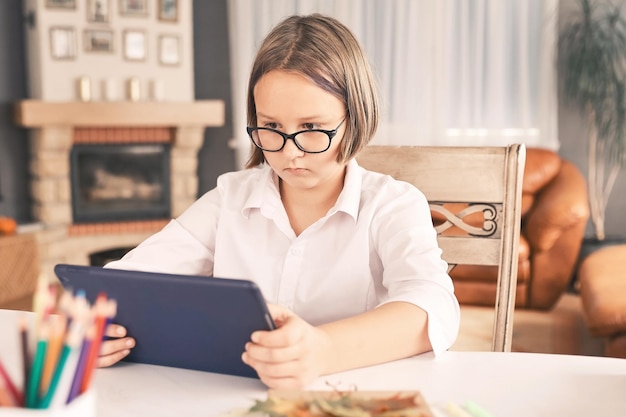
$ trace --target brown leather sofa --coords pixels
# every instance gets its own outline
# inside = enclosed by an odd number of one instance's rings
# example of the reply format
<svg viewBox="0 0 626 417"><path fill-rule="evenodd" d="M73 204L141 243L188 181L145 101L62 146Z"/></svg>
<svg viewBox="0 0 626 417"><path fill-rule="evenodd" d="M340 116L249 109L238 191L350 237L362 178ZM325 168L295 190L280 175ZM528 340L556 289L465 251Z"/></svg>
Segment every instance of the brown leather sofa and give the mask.
<svg viewBox="0 0 626 417"><path fill-rule="evenodd" d="M587 256L582 262L578 270L578 276L580 284L580 292L585 320L591 335L604 338L604 355L613 357L626 358L626 296L626 271L623 267L626 263L626 244L617 244L601 248Z"/></svg>
<svg viewBox="0 0 626 417"><path fill-rule="evenodd" d="M548 150L536 148L527 148L527 152L523 183L521 234L519 248L519 262L516 297L516 307L543 310L551 309L566 290L571 280L582 243L589 214L587 189L585 180L576 166L560 157L557 153ZM495 267L477 266L459 266L450 273L455 285L455 292L461 304L494 306L496 291L497 271Z"/></svg>

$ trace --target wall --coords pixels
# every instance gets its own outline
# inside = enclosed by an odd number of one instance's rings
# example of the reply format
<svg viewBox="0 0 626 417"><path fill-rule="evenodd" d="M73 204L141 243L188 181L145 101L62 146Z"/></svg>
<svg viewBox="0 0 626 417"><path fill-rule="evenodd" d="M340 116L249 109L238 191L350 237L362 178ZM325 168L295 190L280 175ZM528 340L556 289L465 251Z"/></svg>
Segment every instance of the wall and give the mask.
<svg viewBox="0 0 626 417"><path fill-rule="evenodd" d="M1 0L0 5L0 60L3 64L0 68L0 189L5 197L0 203L0 214L16 218L22 224L33 220L30 211L28 184L29 180L27 165L28 148L27 130L16 127L13 121L12 108L13 102L28 98L26 76L25 41L24 37L25 25L22 15L22 0ZM206 129L204 135L204 143L199 153L199 194L202 194L215 186L217 175L235 169L234 154L227 144L232 136L232 119L230 107L230 74L226 0L197 0L192 3L193 7L189 16L193 19L193 96L197 99L220 99L226 102L226 122L224 127Z"/></svg>
<svg viewBox="0 0 626 417"><path fill-rule="evenodd" d="M227 146L232 134L232 123L229 66L229 54L226 0L195 0L193 6L194 81L195 97L199 99L219 98L226 102L226 125L222 128L206 129L204 145L200 152L200 165L198 170L200 179L199 194L203 193L215 185L216 178L220 173L233 170L235 166L233 151ZM0 189L6 198L0 204L0 214L12 216L24 223L32 218L28 210L28 186L26 132L12 123L12 102L28 97L26 92L23 26L20 0L1 0L0 5L0 60L3 64L0 68ZM586 126L576 109L565 103L560 93L559 102L559 126L560 154L575 163L585 175L587 168ZM626 211L626 168L620 174L609 202L607 213L607 230L610 235L626 236L626 220L623 215ZM571 7L572 0L561 2L560 16L565 13L566 8ZM587 236L593 236L592 228L588 225Z"/></svg>
<svg viewBox="0 0 626 417"><path fill-rule="evenodd" d="M0 203L0 215L11 216L22 222L30 220L28 195L27 150L28 141L26 131L15 126L13 122L12 106L13 102L26 97L25 56L21 0L2 0L0 4L0 63L0 124L0 193L4 196Z"/></svg>
<svg viewBox="0 0 626 417"><path fill-rule="evenodd" d="M157 1L148 1L147 13L138 15L122 14L122 2L115 0L77 0L75 9L45 7L46 0L25 0L24 5L24 15L33 17L26 26L28 53L29 97L49 101L68 101L77 99L77 79L86 75L91 83L91 95L94 100L103 100L103 81L110 81L114 99L125 99L126 94L125 82L132 77L137 77L141 84L141 99L150 99L150 83L156 79L162 85L164 99L172 101L189 101L193 99L192 0L178 0L177 20L165 21L158 18ZM179 63L173 65L165 65L160 62L160 46L159 39L163 34L180 39ZM131 30L145 36L144 58L130 60L126 55L124 33ZM110 51L98 51L88 50L88 33L96 33L111 34ZM63 43L54 41L55 37L51 35L52 30L66 29L71 36L71 48L60 48L64 51L72 50L69 56L54 56L55 45L60 47ZM94 22L89 20L92 10L88 5L96 1L106 6L105 22Z"/></svg>
<svg viewBox="0 0 626 417"><path fill-rule="evenodd" d="M560 155L576 164L586 178L587 173L588 141L587 142L588 128L585 118L577 107L565 100L563 90L559 87L559 100L558 123L560 146ZM609 200L606 213L605 229L608 237L617 237L622 238L626 237L626 198L626 166L621 171L616 182ZM561 23L576 5L578 1L566 0L559 3L559 18ZM586 231L586 237L594 236L594 230L589 220Z"/></svg>

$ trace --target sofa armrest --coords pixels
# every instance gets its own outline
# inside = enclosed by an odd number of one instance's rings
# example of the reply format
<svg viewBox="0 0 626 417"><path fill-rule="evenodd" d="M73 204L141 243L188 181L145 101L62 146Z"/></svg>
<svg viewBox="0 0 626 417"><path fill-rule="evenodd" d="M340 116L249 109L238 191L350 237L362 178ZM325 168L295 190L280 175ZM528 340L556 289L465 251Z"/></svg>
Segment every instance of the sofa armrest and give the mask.
<svg viewBox="0 0 626 417"><path fill-rule="evenodd" d="M589 215L588 197L585 179L576 166L568 161L563 160L559 172L537 195L533 206L526 215L523 222L523 232L534 251L547 251L553 246L563 231L578 224L587 222Z"/></svg>

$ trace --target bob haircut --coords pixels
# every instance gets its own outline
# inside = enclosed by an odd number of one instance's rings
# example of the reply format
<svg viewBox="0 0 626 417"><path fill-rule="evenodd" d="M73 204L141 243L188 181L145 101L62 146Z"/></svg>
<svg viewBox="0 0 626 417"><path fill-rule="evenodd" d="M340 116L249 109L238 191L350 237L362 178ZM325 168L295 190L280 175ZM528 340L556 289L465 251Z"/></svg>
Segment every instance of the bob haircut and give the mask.
<svg viewBox="0 0 626 417"><path fill-rule="evenodd" d="M291 16L282 21L268 34L257 52L249 80L247 102L247 118L248 126L257 126L256 107L254 99L254 87L263 75L275 69L297 73L307 78L320 88L334 95L344 103L346 108L346 128L336 161L345 162L351 159L364 147L368 144L377 129L379 117L379 99L376 84L368 61L358 41L349 29L336 19L319 14L313 14L304 16ZM245 167L249 168L265 163L263 152L252 144L251 155Z"/></svg>

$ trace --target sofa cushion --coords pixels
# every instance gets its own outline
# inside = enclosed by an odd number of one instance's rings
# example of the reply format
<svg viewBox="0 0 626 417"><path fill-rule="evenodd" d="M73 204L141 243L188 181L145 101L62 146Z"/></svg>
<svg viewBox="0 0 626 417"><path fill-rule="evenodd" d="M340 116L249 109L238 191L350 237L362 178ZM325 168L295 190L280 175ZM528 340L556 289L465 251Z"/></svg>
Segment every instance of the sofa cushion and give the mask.
<svg viewBox="0 0 626 417"><path fill-rule="evenodd" d="M558 154L550 150L538 148L527 148L527 154L523 180L522 192L525 193L535 194L554 178L561 166L561 159Z"/></svg>
<svg viewBox="0 0 626 417"><path fill-rule="evenodd" d="M521 213L522 217L527 213L534 203L536 193L555 177L560 168L561 163L561 159L558 154L550 150L538 148L527 148L527 152L522 189L522 194Z"/></svg>
<svg viewBox="0 0 626 417"><path fill-rule="evenodd" d="M586 320L591 333L596 336L610 336L626 332L626 245L614 245L597 250L586 257L581 264L578 271L581 297Z"/></svg>

